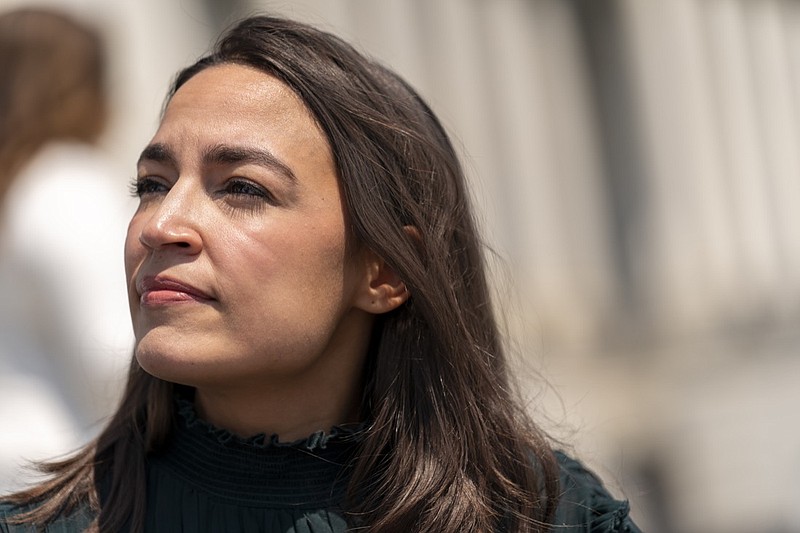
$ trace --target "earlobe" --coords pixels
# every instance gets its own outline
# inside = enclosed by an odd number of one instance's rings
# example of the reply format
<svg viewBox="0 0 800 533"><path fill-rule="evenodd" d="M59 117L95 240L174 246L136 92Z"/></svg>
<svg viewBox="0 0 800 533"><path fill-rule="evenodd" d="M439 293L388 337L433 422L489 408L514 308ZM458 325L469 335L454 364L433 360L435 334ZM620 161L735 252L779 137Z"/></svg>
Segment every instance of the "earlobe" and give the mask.
<svg viewBox="0 0 800 533"><path fill-rule="evenodd" d="M394 269L372 251L367 251L368 259L364 289L359 296L356 303L356 307L373 314L382 314L396 309L408 300L409 293L404 283Z"/></svg>

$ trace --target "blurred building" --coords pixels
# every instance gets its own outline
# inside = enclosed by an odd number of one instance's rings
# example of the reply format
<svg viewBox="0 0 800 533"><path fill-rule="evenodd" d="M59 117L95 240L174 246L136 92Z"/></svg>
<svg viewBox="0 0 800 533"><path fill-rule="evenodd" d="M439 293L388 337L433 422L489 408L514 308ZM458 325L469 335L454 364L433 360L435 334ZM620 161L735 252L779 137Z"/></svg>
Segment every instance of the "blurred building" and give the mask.
<svg viewBox="0 0 800 533"><path fill-rule="evenodd" d="M519 351L537 376L530 378L531 409L629 499L642 526L653 532L800 532L800 421L794 406L800 405L800 334L795 326L800 316L800 136L800 3L787 0L248 0L237 1L65 0L58 2L95 17L107 28L116 63L114 85L119 113L105 144L130 166L154 129L168 81L177 69L201 54L218 31L240 15L266 9L328 27L400 71L426 96L462 148L496 267L498 293ZM26 1L0 0L0 6Z"/></svg>

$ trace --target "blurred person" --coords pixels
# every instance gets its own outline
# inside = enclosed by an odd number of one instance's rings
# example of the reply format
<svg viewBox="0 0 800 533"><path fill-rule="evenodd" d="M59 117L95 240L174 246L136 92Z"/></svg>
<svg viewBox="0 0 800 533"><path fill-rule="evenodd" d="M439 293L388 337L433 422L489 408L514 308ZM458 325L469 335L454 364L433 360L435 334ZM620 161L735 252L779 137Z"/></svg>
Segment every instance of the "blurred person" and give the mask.
<svg viewBox="0 0 800 533"><path fill-rule="evenodd" d="M131 209L122 180L115 182L116 172L96 144L108 118L103 43L97 31L66 15L52 10L26 8L0 14L0 260L0 417L5 423L0 436L0 491L18 487L29 478L17 468L22 459L40 459L73 450L96 430L92 427L112 410L122 388L122 376L134 342L120 281L125 278L123 264L116 257L123 247L124 228Z"/></svg>
<svg viewBox="0 0 800 533"><path fill-rule="evenodd" d="M374 532L636 532L625 502L615 500L583 465L552 449L548 438L528 419L514 394L492 307L480 243L461 167L445 130L421 97L393 72L372 61L335 36L287 19L259 16L243 20L223 37L212 53L179 73L169 94L159 128L140 156L133 188L140 204L130 223L125 249L128 294L136 344L122 404L102 434L72 457L43 465L50 479L8 497L0 509L0 532L28 531L45 526L57 531L246 531L331 533L363 529Z"/></svg>

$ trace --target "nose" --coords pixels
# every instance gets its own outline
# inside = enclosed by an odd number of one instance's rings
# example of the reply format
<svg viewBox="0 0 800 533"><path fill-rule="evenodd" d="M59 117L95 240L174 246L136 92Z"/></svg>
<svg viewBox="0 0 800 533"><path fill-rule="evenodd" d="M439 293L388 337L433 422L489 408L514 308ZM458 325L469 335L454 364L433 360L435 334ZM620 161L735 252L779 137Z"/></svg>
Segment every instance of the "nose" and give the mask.
<svg viewBox="0 0 800 533"><path fill-rule="evenodd" d="M180 187L176 184L160 201L142 227L139 237L140 243L145 247L152 250L173 247L186 254L197 254L202 250L203 242L199 229L200 225L196 217L198 205L194 205L191 192Z"/></svg>

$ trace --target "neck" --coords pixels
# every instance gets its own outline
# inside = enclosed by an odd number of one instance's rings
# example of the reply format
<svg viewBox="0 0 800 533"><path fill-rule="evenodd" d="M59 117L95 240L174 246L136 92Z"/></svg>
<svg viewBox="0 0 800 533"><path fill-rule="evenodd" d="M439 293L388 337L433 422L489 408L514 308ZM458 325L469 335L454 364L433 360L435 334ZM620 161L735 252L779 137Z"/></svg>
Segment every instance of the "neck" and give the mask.
<svg viewBox="0 0 800 533"><path fill-rule="evenodd" d="M283 443L303 439L320 430L327 432L334 426L359 422L363 392L363 373L372 322L371 315L359 316L355 327L345 329L328 344L325 355L317 358L313 364L298 371L275 374L265 379L263 373L223 383L216 382L196 383L195 408L199 416L211 424L245 438L258 434L277 435Z"/></svg>
<svg viewBox="0 0 800 533"><path fill-rule="evenodd" d="M344 391L340 394L331 394L331 389L319 389L318 395L304 391L300 394L292 390L290 383L285 386L271 387L267 390L245 391L239 389L233 393L223 390L196 389L195 406L199 416L213 425L225 429L244 438L261 433L268 435L277 434L282 442L289 442L302 439L319 430L328 432L333 426L359 422L360 386L355 394Z"/></svg>

